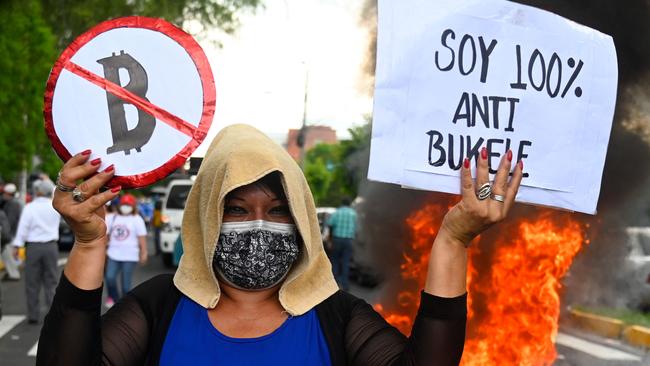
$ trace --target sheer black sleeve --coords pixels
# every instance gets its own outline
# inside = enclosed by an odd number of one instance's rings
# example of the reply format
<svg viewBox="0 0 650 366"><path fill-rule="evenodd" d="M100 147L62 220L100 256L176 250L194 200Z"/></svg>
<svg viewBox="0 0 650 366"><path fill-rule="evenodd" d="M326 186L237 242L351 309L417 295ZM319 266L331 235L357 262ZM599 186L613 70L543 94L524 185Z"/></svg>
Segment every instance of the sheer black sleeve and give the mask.
<svg viewBox="0 0 650 366"><path fill-rule="evenodd" d="M127 366L144 364L148 351L153 321L149 310L141 298L151 291L151 280L139 286L125 296L104 315L100 317L102 288L91 290L81 290L70 283L66 277L62 275L52 306L45 319L40 335L36 365L62 365L71 366L106 365Z"/></svg>
<svg viewBox="0 0 650 366"><path fill-rule="evenodd" d="M76 288L63 275L57 289L54 301L42 327L36 365L113 365L120 366L157 365L167 329L181 295L173 285L171 274L158 276L138 286L122 299L101 318L101 288L87 291ZM333 365L457 365L461 358L464 344L466 316L466 295L449 299L422 293L420 308L414 323L411 336L407 338L389 324L364 301L344 292L339 292L317 307L321 323L330 348Z"/></svg>
<svg viewBox="0 0 650 366"><path fill-rule="evenodd" d="M333 365L358 365L362 366L403 365L458 365L463 352L465 337L466 315L466 294L455 298L442 298L422 292L420 307L413 326L411 336L407 338L395 328L386 322L382 316L363 300L343 292L338 292L327 305L320 308L321 324L330 345ZM331 324L343 324L342 329L335 329Z"/></svg>

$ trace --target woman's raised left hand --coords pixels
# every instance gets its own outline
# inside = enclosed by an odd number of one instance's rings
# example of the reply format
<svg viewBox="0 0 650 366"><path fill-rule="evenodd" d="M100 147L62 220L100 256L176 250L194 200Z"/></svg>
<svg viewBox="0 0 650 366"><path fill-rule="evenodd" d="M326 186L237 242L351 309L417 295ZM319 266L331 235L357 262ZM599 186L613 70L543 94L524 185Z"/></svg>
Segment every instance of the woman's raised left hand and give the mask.
<svg viewBox="0 0 650 366"><path fill-rule="evenodd" d="M466 246L470 243L472 239L488 228L502 220L506 217L513 204L523 176L523 161L518 161L512 173L512 178L508 181L512 163L512 151L508 151L501 159L492 188L492 194L484 199L479 199L477 191L485 184L489 184L488 157L487 149L483 147L477 161L477 177L475 183L472 178L469 159L465 159L461 172L461 187L462 199L446 214L441 227L450 237L461 242Z"/></svg>

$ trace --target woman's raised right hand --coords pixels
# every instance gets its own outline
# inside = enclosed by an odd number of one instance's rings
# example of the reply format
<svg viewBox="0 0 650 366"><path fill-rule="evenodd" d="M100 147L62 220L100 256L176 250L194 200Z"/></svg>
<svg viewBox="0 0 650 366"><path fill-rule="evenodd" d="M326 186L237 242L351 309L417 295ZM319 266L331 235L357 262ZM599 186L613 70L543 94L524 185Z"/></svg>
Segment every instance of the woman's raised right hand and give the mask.
<svg viewBox="0 0 650 366"><path fill-rule="evenodd" d="M80 202L74 200L72 192L66 192L56 188L53 199L53 206L62 216L69 225L75 236L75 244L86 245L106 238L105 204L119 194L121 187L116 187L99 193L100 188L106 185L115 173L112 165L101 172L97 172L101 162L100 158L89 161L91 151L87 150L74 156L67 161L60 172L57 184L70 188L76 187L81 192L84 199Z"/></svg>

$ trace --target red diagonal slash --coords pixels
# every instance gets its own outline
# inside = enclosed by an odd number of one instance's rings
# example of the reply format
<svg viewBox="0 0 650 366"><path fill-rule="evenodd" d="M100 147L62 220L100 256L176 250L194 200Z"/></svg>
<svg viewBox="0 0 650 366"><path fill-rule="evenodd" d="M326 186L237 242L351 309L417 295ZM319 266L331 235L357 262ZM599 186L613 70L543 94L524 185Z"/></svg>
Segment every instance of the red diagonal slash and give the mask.
<svg viewBox="0 0 650 366"><path fill-rule="evenodd" d="M70 61L68 61L64 66L65 69L89 81L107 91L113 94L119 98L133 105L160 120L182 133L192 138L197 128L181 118L172 114L165 110L156 106L148 101L116 84L103 78L92 72Z"/></svg>

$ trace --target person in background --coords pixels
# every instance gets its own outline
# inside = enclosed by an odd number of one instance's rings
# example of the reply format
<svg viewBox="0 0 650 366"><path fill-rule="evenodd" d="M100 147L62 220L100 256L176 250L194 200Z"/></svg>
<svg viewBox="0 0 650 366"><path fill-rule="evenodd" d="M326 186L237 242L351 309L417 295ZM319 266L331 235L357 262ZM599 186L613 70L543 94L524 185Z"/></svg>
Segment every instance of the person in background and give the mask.
<svg viewBox="0 0 650 366"><path fill-rule="evenodd" d="M179 233L179 234L176 240L175 239L173 254L173 260L172 262L175 267L178 267L181 258L183 254L182 241L182 234Z"/></svg>
<svg viewBox="0 0 650 366"><path fill-rule="evenodd" d="M329 218L327 224L330 228L331 241L332 245L331 251L332 269L337 282L343 290L349 290L349 266L352 253L352 246L356 235L357 221L357 214L355 210L350 207L350 199L344 198L341 205Z"/></svg>
<svg viewBox="0 0 650 366"><path fill-rule="evenodd" d="M121 197L115 197L115 198L109 201L105 206L107 211L106 210L107 215L109 213L117 213L117 207L119 206L120 198Z"/></svg>
<svg viewBox="0 0 650 366"><path fill-rule="evenodd" d="M16 185L12 183L8 183L3 186L2 198L0 201L0 207L6 216L9 224L9 237L2 239L9 242L14 239L23 207L22 203L15 197L17 190ZM5 265L6 273L3 280L7 280L18 281L20 278L20 272L17 263L13 259L13 251L10 245L5 245L1 252L3 264Z"/></svg>
<svg viewBox="0 0 650 366"><path fill-rule="evenodd" d="M106 219L107 231L109 239L107 254L108 258L106 265L106 282L108 293L105 306L110 307L131 289L133 271L138 262L142 264L146 263L147 255L146 237L147 233L144 220L137 212L137 201L133 195L125 194L120 198L117 213L107 214ZM118 290L117 279L121 272L121 289Z"/></svg>
<svg viewBox="0 0 650 366"><path fill-rule="evenodd" d="M8 246L8 244L11 238L10 233L9 222L4 212L0 209L0 249L3 249ZM2 318L2 287L0 284L0 321Z"/></svg>
<svg viewBox="0 0 650 366"><path fill-rule="evenodd" d="M155 201L154 209L153 214L152 221L152 225L154 236L154 245L155 255L160 254L160 235L162 228L163 224L162 217L162 202L160 199Z"/></svg>
<svg viewBox="0 0 650 366"><path fill-rule="evenodd" d="M60 215L52 206L52 196L55 186L50 180L39 180L33 182L34 200L26 205L20 217L15 238L13 239L14 255L17 256L18 248L24 246L26 251L25 271L28 320L28 324L38 324L40 320L39 295L41 287L43 287L45 296L45 305L49 309L52 303L58 281L58 239L59 235Z"/></svg>
<svg viewBox="0 0 650 366"><path fill-rule="evenodd" d="M137 209L139 213L142 217L144 219L147 230L150 226L153 214L153 205L148 198L143 197L138 200Z"/></svg>

